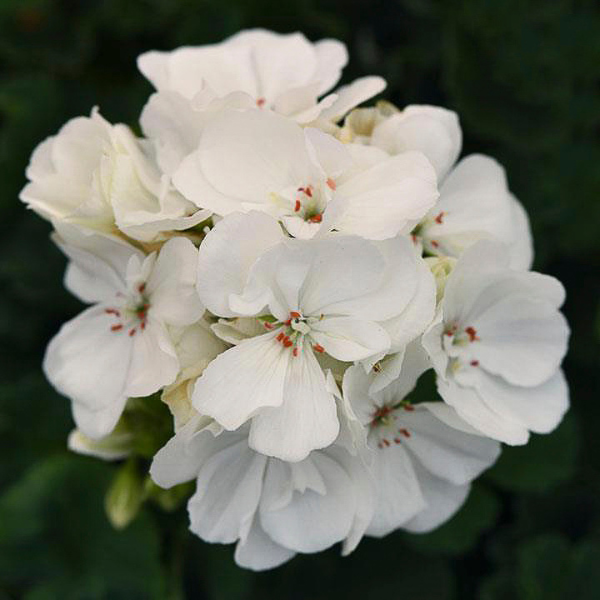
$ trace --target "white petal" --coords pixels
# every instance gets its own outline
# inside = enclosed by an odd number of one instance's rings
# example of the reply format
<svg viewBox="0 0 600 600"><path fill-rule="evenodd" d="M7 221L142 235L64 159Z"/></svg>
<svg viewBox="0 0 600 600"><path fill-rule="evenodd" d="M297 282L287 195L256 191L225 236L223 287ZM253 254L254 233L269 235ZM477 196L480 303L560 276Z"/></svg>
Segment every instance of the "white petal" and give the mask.
<svg viewBox="0 0 600 600"><path fill-rule="evenodd" d="M322 170L324 177L336 178L352 165L352 159L345 145L333 137L316 128L308 127L304 130L310 154L315 162Z"/></svg>
<svg viewBox="0 0 600 600"><path fill-rule="evenodd" d="M144 329L139 328L131 338L132 342L131 358L125 391L128 396L135 397L147 396L157 391L164 386L172 383L175 379L179 370L179 363L176 352L168 332L163 324L150 316ZM124 337L129 337L128 333L123 330L117 333Z"/></svg>
<svg viewBox="0 0 600 600"><path fill-rule="evenodd" d="M196 321L201 317L204 310L195 288L198 253L191 241L185 238L172 238L163 245L158 255L155 265L146 285L146 290L150 299L152 312L166 323L181 326L187 325Z"/></svg>
<svg viewBox="0 0 600 600"><path fill-rule="evenodd" d="M470 490L470 484L458 486L438 478L430 474L426 470L416 466L416 470L419 482L426 504L426 508L420 512L408 522L402 528L415 533L426 533L436 528L451 518L464 503Z"/></svg>
<svg viewBox="0 0 600 600"><path fill-rule="evenodd" d="M63 222L54 223L58 234L54 239L61 249L71 260L65 276L65 285L72 293L85 302L114 301L116 292L125 292L125 275L127 264L132 256L137 256L142 260L143 254L125 241L115 236L108 235Z"/></svg>
<svg viewBox="0 0 600 600"><path fill-rule="evenodd" d="M395 317L386 321L382 324L390 336L392 343L390 352L398 352L422 333L431 323L435 314L436 302L436 283L430 270L422 259L417 258L417 284L415 293L402 312Z"/></svg>
<svg viewBox="0 0 600 600"><path fill-rule="evenodd" d="M423 404L418 404L413 412L404 412L401 416L402 425L410 432L410 436L402 441L405 446L429 472L456 485L460 485L470 482L495 461L500 451L498 443L480 436L467 434L450 427L433 415ZM438 410L454 411L449 406L442 406Z"/></svg>
<svg viewBox="0 0 600 600"><path fill-rule="evenodd" d="M236 546L234 558L238 566L256 571L261 571L277 567L291 559L296 553L274 542L263 530L258 517L255 518L246 538L238 542Z"/></svg>
<svg viewBox="0 0 600 600"><path fill-rule="evenodd" d="M202 466L198 475L196 492L188 503L191 531L206 541L212 542L231 543L240 538L244 539L249 532L260 498L264 470L267 459L249 449L244 439L212 455Z"/></svg>
<svg viewBox="0 0 600 600"><path fill-rule="evenodd" d="M64 324L59 332L51 341L47 348L43 367L47 378L58 391L75 401L86 405L91 410L97 410L112 404L123 405L127 396L126 389L133 347L132 339L121 331L111 331L112 319L101 306L95 306L88 309L72 320ZM89 434L83 427L84 433Z"/></svg>
<svg viewBox="0 0 600 600"><path fill-rule="evenodd" d="M243 204L262 210L278 212L271 196L291 187L295 188L311 181L313 167L308 155L302 128L291 120L271 112L252 110L243 112L237 111L224 111L206 126L195 154L187 158L174 176L174 184L189 199L222 215L244 208Z"/></svg>
<svg viewBox="0 0 600 600"><path fill-rule="evenodd" d="M469 347L470 354L479 362L485 370L503 377L515 385L537 385L548 379L557 369L566 353L569 330L566 320L551 304L523 294L515 293L511 295L508 286L499 281L493 290L489 288L474 304L467 317L469 321L465 323L476 328L479 339ZM490 300L492 295L495 301Z"/></svg>
<svg viewBox="0 0 600 600"><path fill-rule="evenodd" d="M327 491L323 496L311 490L295 494L290 504L283 508L271 511L260 505L260 520L264 530L274 541L283 546L299 552L314 552L322 550L346 538L352 526L355 504L352 481L344 469L335 461L322 453L315 453L311 458L326 483ZM265 494L269 493L269 487L278 484L268 473L265 482Z"/></svg>
<svg viewBox="0 0 600 600"><path fill-rule="evenodd" d="M284 238L279 226L275 220L261 213L254 211L244 215L240 213L231 215L219 222L204 239L199 251L197 288L198 294L209 310L218 316L235 316L229 305L230 294L240 294L244 290L250 269L259 256Z"/></svg>
<svg viewBox="0 0 600 600"><path fill-rule="evenodd" d="M276 341L273 332L244 341L221 354L210 363L196 383L192 397L193 406L202 414L209 415L227 429L236 429L260 410L266 407L280 406L284 399L284 385L291 352Z"/></svg>
<svg viewBox="0 0 600 600"><path fill-rule="evenodd" d="M159 450L153 458L150 468L150 475L155 483L161 487L167 489L179 484L192 480L196 478L202 466L219 448L212 433L207 430L195 432L198 425L198 418L193 418Z"/></svg>
<svg viewBox="0 0 600 600"><path fill-rule="evenodd" d="M339 360L346 361L362 360L368 357L388 350L390 342L387 332L380 326L374 322L348 317L326 317L312 326L311 335L312 339L323 347L328 354Z"/></svg>
<svg viewBox="0 0 600 600"><path fill-rule="evenodd" d="M539 433L549 433L559 424L569 406L569 391L562 371L558 370L549 380L536 387L521 387L511 385L499 377L488 376L482 377L478 386L478 391L485 399L488 405L493 406L498 413L520 422L530 430Z"/></svg>
<svg viewBox="0 0 600 600"><path fill-rule="evenodd" d="M89 406L74 400L72 403L72 409L73 417L79 429L87 436L94 440L99 440L105 437L111 433L117 424L126 404L127 397L121 397L95 410L90 409Z"/></svg>
<svg viewBox="0 0 600 600"><path fill-rule="evenodd" d="M396 445L377 450L371 469L375 488L375 506L373 518L367 530L367 534L376 537L382 537L401 526L426 506L411 460L407 453L402 446Z"/></svg>
<svg viewBox="0 0 600 600"><path fill-rule="evenodd" d="M293 357L289 362L283 393L283 403L276 408L264 409L253 418L250 432L249 445L258 452L292 462L303 460L312 450L325 447L334 441L339 431L335 401L332 395L328 392L324 375L310 348L304 348L297 357Z"/></svg>
<svg viewBox="0 0 600 600"><path fill-rule="evenodd" d="M375 245L354 236L340 236L332 238L326 238L302 243L303 250L312 267L302 287L300 298L300 304L305 315L334 314L355 314L355 307L358 303L365 310L361 298L371 292L375 292L381 288L386 265L383 255ZM351 308L345 308L350 300Z"/></svg>
<svg viewBox="0 0 600 600"><path fill-rule="evenodd" d="M438 376L437 383L437 388L444 401L454 408L460 417L484 435L511 445L518 445L525 444L529 438L529 433L526 427L519 421L513 418L508 418L496 411L473 389L459 386L452 382L445 382Z"/></svg>
<svg viewBox="0 0 600 600"><path fill-rule="evenodd" d="M350 110L384 90L387 84L383 78L376 76L370 76L357 79L352 83L335 90L338 97L334 104L321 113L320 119L332 121L337 121L347 114Z"/></svg>
<svg viewBox="0 0 600 600"><path fill-rule="evenodd" d="M345 233L353 233L371 239L382 240L408 230L429 211L439 196L437 189L435 172L423 154L416 152L407 152L389 158L349 179L337 188L336 195L342 198L345 206L342 216L335 225L336 229Z"/></svg>
<svg viewBox="0 0 600 600"><path fill-rule="evenodd" d="M434 167L440 181L444 178L458 157L462 142L462 135L457 115L452 111L440 107L423 105L414 105L406 107L403 111L388 118L375 127L372 136L372 144L382 148L393 155L412 150L422 151Z"/></svg>
<svg viewBox="0 0 600 600"><path fill-rule="evenodd" d="M313 76L315 80L319 82L320 86L317 94L320 95L331 89L340 79L342 70L346 65L348 61L348 53L346 47L342 42L332 39L324 39L313 44L317 55L317 69Z"/></svg>

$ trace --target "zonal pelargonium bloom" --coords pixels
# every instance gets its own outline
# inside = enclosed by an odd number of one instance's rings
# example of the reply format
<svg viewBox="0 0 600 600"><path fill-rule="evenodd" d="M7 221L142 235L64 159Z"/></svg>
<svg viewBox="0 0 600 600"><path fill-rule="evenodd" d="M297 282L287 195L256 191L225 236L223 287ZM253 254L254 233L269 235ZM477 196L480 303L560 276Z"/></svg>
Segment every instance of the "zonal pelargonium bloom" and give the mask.
<svg viewBox="0 0 600 600"><path fill-rule="evenodd" d="M56 136L50 137L39 145L34 152L26 173L30 182L22 190L20 197L28 206L47 219L73 223L94 230L110 233L122 232L131 238L146 242L164 239L163 232L187 229L199 223L210 215L209 211L201 210L174 190L166 177L162 176L148 146L136 138L129 128L123 124L111 125L95 109L89 118L81 117L73 119L63 126Z"/></svg>
<svg viewBox="0 0 600 600"><path fill-rule="evenodd" d="M429 531L450 518L467 497L471 481L496 461L500 449L498 443L484 437L457 416L453 409L440 402L411 404L409 395L415 386L419 375L430 367L419 342L413 342L406 351L399 377L381 391L374 393L370 391L374 375L367 375L359 365L350 367L345 374L343 388L345 398L349 401L358 418L368 430L368 443L372 451L370 466L375 494L375 508L373 518L366 531L368 535L383 536L398 528L419 532Z"/></svg>
<svg viewBox="0 0 600 600"><path fill-rule="evenodd" d="M438 317L423 337L423 344L430 356L437 374L437 387L441 396L462 418L484 434L509 444L522 444L528 441L529 431L547 433L557 426L568 407L568 390L560 366L566 351L569 329L565 319L559 311L565 295L563 286L552 277L533 272L522 272L509 269L509 253L502 244L481 240L462 255L447 279Z"/></svg>
<svg viewBox="0 0 600 600"><path fill-rule="evenodd" d="M327 117L337 117L383 90L386 82L379 77L362 78L319 101L319 97L329 91L338 81L348 59L346 47L338 40L326 39L312 44L301 33L281 34L261 29L254 29L241 32L218 44L193 47L183 47L170 52L153 51L142 54L138 59L138 66L143 75L161 92L173 92L190 101L208 93L218 99L239 91L247 94L258 109L270 109L302 122L311 122L325 109Z"/></svg>
<svg viewBox="0 0 600 600"><path fill-rule="evenodd" d="M313 128L302 128L292 121L274 113L251 111L224 111L208 123L201 136L196 151L186 158L173 176L173 181L178 190L192 202L219 215L225 215L238 211L259 210L280 219L291 235L300 238L310 238L326 229L378 240L409 232L434 205L438 195L435 170L421 152L407 152L391 157L378 148L347 147L332 136ZM329 205L336 208L331 215L328 210Z"/></svg>
<svg viewBox="0 0 600 600"><path fill-rule="evenodd" d="M301 462L287 463L256 452L248 446L247 427L234 432L218 432L208 418L196 416L167 443L154 457L150 472L154 481L164 489L196 478L196 491L188 503L191 531L206 541L214 543L236 543L235 560L238 565L254 570L263 570L275 567L289 560L297 553L311 553L321 551L341 541L343 555L352 552L361 539L373 513L373 496L369 474L361 461L336 443L324 450L314 451Z"/></svg>
<svg viewBox="0 0 600 600"><path fill-rule="evenodd" d="M415 232L426 251L434 255L459 257L465 249L481 239L494 239L504 243L509 251L511 267L520 270L530 269L533 256L533 250L528 218L522 206L509 190L504 169L493 158L475 154L462 159L441 183L439 200Z"/></svg>
<svg viewBox="0 0 600 600"><path fill-rule="evenodd" d="M441 107L412 105L386 116L375 108L367 121L373 126L356 140L380 148L393 155L409 151L420 151L428 158L437 173L440 196L439 200L414 232L426 251L434 255L458 257L467 248L480 239L495 239L506 244L510 253L512 268L523 270L530 269L533 255L532 241L527 214L517 199L510 193L504 169L492 158L477 154L468 156L456 164L462 146L462 135L457 114ZM366 119L348 118L348 127L352 137L355 122L359 124Z"/></svg>
<svg viewBox="0 0 600 600"><path fill-rule="evenodd" d="M180 366L167 326L184 326L196 321L202 316L203 308L194 290L197 251L191 242L184 238L171 239L157 252L146 256L118 238L81 230L74 226L57 224L58 237L56 241L71 260L65 280L68 289L83 301L94 305L64 325L48 346L44 361L44 370L48 379L58 391L71 399L75 421L82 432L92 438L100 438L110 433L121 415L128 397L148 396L176 379Z"/></svg>
<svg viewBox="0 0 600 600"><path fill-rule="evenodd" d="M206 237L199 251L198 293L205 306L214 314L221 317L254 316L263 323L265 333L242 341L213 360L196 383L192 398L196 411L212 417L226 429L235 430L250 419L249 445L259 452L290 461L302 460L314 449L326 447L336 439L339 429L334 393L330 388L320 361L321 355L348 362L380 358L389 350L401 325L398 320L408 313L406 329L415 328L414 318L423 331L432 315L423 314L412 305L418 302L422 276L432 278L427 268L422 271L410 241L401 237L380 242L372 242L353 236L335 236L315 240L296 240L284 237L276 221L261 212L234 214L221 221ZM435 299L435 289L431 281L430 292Z"/></svg>

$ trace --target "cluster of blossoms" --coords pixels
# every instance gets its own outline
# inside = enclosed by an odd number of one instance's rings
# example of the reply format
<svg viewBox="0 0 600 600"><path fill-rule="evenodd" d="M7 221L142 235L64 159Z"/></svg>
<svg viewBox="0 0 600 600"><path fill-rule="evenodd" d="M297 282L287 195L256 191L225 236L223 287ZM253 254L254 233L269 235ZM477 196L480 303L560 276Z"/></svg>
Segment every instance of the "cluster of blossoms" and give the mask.
<svg viewBox="0 0 600 600"><path fill-rule="evenodd" d="M489 156L473 155L460 159L461 132L456 114L440 107L417 105L399 109L382 101L371 108L355 108L384 89L381 77L366 77L334 90L348 57L344 45L334 39L310 43L303 35L245 31L219 44L142 54L138 67L155 88L141 115L142 139L123 124L111 125L94 109L91 116L73 119L34 151L20 199L55 226L54 239L69 259L64 285L90 307L63 326L48 346L43 369L54 387L70 399L77 428L69 438L72 449L112 460L125 457L122 420L130 403L159 393L173 415L172 438L154 455L149 474L161 489L196 480L188 506L192 531L207 542L236 543L235 561L254 570L273 568L299 553L317 552L341 541L344 554L353 551L363 535L382 536L398 529L425 533L447 520L466 500L472 480L497 460L501 444L525 444L531 432L545 433L557 426L568 406L568 391L560 366L567 347L568 327L559 309L564 299L563 287L554 278L531 271L532 245L526 212L509 190L503 168ZM439 395L417 403L413 391L420 375L433 369Z"/></svg>

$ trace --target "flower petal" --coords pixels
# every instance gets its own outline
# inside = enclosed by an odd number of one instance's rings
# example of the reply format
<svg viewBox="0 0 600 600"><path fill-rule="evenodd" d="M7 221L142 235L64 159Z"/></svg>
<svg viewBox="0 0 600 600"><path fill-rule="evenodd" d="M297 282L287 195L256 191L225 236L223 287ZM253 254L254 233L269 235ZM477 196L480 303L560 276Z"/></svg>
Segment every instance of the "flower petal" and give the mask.
<svg viewBox="0 0 600 600"><path fill-rule="evenodd" d="M259 518L256 516L245 539L238 541L235 551L234 558L236 563L241 567L257 571L261 571L274 568L281 565L289 560L297 553L276 543L265 533L261 526Z"/></svg>
<svg viewBox="0 0 600 600"><path fill-rule="evenodd" d="M260 503L260 521L265 532L277 543L294 551L307 553L320 551L344 539L348 534L352 526L355 507L354 491L351 479L339 463L322 453L315 453L309 460L313 461L326 483L327 491L324 495L309 489L301 493L296 492L288 505L278 510L268 510ZM265 481L265 495L269 495L269 488L278 484L275 478L269 476L270 470L267 470Z"/></svg>
<svg viewBox="0 0 600 600"><path fill-rule="evenodd" d="M243 439L216 452L202 465L197 478L197 490L188 503L191 531L206 541L224 543L229 543L245 538L251 527L261 494L263 477L267 458L250 450Z"/></svg>
<svg viewBox="0 0 600 600"><path fill-rule="evenodd" d="M326 317L312 325L311 338L323 347L327 353L338 360L347 361L362 360L371 356L388 350L390 343L389 335L381 326L373 322L349 317Z"/></svg>
<svg viewBox="0 0 600 600"><path fill-rule="evenodd" d="M249 272L255 261L268 249L283 239L283 235L279 226L273 218L255 211L245 214L237 213L229 216L218 223L205 238L200 248L198 259L197 290L201 300L212 313L225 317L238 316L230 307L229 299L232 294L241 294L247 282Z"/></svg>
<svg viewBox="0 0 600 600"><path fill-rule="evenodd" d="M201 317L204 310L195 288L198 253L191 241L185 238L172 238L163 245L159 253L150 276L146 284L146 292L150 297L152 313L167 323L178 326L188 325L196 321Z"/></svg>
<svg viewBox="0 0 600 600"><path fill-rule="evenodd" d="M434 167L441 182L460 154L462 135L458 119L456 113L441 107L424 105L409 105L401 112L393 115L376 126L372 135L372 144L382 148L391 154L396 154L412 150L416 150L422 152Z"/></svg>
<svg viewBox="0 0 600 600"><path fill-rule="evenodd" d="M225 428L231 430L236 429L262 409L281 405L284 399L284 385L291 352L275 341L275 333L267 334L246 340L221 354L210 363L196 383L192 396L192 403L198 412L212 417Z"/></svg>
<svg viewBox="0 0 600 600"><path fill-rule="evenodd" d="M280 406L263 410L253 418L250 431L249 445L258 452L291 462L303 460L312 450L325 447L332 443L338 435L339 428L334 397L327 390L325 377L311 349L305 347L297 357L293 357L289 362L283 393L283 402Z"/></svg>

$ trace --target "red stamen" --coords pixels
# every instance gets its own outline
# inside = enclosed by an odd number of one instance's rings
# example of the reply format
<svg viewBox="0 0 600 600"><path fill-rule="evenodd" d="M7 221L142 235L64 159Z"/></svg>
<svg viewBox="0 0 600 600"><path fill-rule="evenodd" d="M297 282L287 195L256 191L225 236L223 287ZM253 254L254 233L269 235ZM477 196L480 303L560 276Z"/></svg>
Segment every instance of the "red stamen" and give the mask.
<svg viewBox="0 0 600 600"><path fill-rule="evenodd" d="M465 331L469 337L470 342L478 341L481 339L477 336L477 332L475 328L471 326L470 326L465 329Z"/></svg>
<svg viewBox="0 0 600 600"><path fill-rule="evenodd" d="M439 247L439 243L437 241L433 240L431 240L431 246L435 248L438 248Z"/></svg>
<svg viewBox="0 0 600 600"><path fill-rule="evenodd" d="M400 430L399 428L399 433L406 437L407 438L411 437L411 435L409 431L405 428L401 428Z"/></svg>
<svg viewBox="0 0 600 600"><path fill-rule="evenodd" d="M415 234L411 234L411 237L414 244L417 244L417 236Z"/></svg>
<svg viewBox="0 0 600 600"><path fill-rule="evenodd" d="M140 325L141 329L144 330L146 326L146 322L144 321L142 321Z"/></svg>
<svg viewBox="0 0 600 600"><path fill-rule="evenodd" d="M293 344L292 340L289 337L285 336L283 340L283 346L287 348L292 346Z"/></svg>
<svg viewBox="0 0 600 600"><path fill-rule="evenodd" d="M272 324L268 322L264 322L263 324L266 329L268 330L272 330L274 328L273 324Z"/></svg>
<svg viewBox="0 0 600 600"><path fill-rule="evenodd" d="M146 287L146 283L144 282L139 285L138 288L139 293L143 293L144 292Z"/></svg>
<svg viewBox="0 0 600 600"><path fill-rule="evenodd" d="M293 318L300 318L301 316L301 314L299 312L293 311L291 312L290 313L290 317Z"/></svg>
<svg viewBox="0 0 600 600"><path fill-rule="evenodd" d="M299 212L301 208L301 204L300 200L296 200L294 210L295 212Z"/></svg>
<svg viewBox="0 0 600 600"><path fill-rule="evenodd" d="M129 336L132 337L135 335L136 331L135 327L134 329L133 327L129 332Z"/></svg>
<svg viewBox="0 0 600 600"><path fill-rule="evenodd" d="M316 352L323 353L325 352L325 349L319 344L315 344L313 347L313 348Z"/></svg>
<svg viewBox="0 0 600 600"><path fill-rule="evenodd" d="M292 355L295 357L299 356L298 355L298 348L296 347L295 346L292 352Z"/></svg>
<svg viewBox="0 0 600 600"><path fill-rule="evenodd" d="M413 406L409 404L405 404L404 406L404 410L408 412L413 412L415 410Z"/></svg>
<svg viewBox="0 0 600 600"><path fill-rule="evenodd" d="M110 329L111 329L111 331L115 332L120 330L123 329L123 325L121 324L115 324L117 325L112 325Z"/></svg>
<svg viewBox="0 0 600 600"><path fill-rule="evenodd" d="M284 322L284 326L285 325L289 327L291 324L291 319L288 319L288 320Z"/></svg>
<svg viewBox="0 0 600 600"><path fill-rule="evenodd" d="M282 342L285 336L283 332L280 332L276 338L276 339L278 342Z"/></svg>
<svg viewBox="0 0 600 600"><path fill-rule="evenodd" d="M309 185L309 186L303 189L304 192L307 196L312 198L313 195L312 190L312 186Z"/></svg>
<svg viewBox="0 0 600 600"><path fill-rule="evenodd" d="M265 105L266 101L265 98L261 97L256 100L256 105L260 108L261 108Z"/></svg>
<svg viewBox="0 0 600 600"><path fill-rule="evenodd" d="M315 223L320 223L322 220L322 214L316 214L309 218L309 221Z"/></svg>
<svg viewBox="0 0 600 600"><path fill-rule="evenodd" d="M471 366L476 367L479 365L479 361L477 360L472 360L470 363Z"/></svg>
<svg viewBox="0 0 600 600"><path fill-rule="evenodd" d="M114 315L118 317L120 317L120 313L117 309L111 308L107 309L105 309L105 313Z"/></svg>
<svg viewBox="0 0 600 600"><path fill-rule="evenodd" d="M326 182L327 186L332 190L336 190L336 185L335 181L331 178L328 178Z"/></svg>
<svg viewBox="0 0 600 600"><path fill-rule="evenodd" d="M390 446L390 442L386 439L384 438L382 441L384 445L388 447Z"/></svg>
<svg viewBox="0 0 600 600"><path fill-rule="evenodd" d="M401 439L396 437L395 439L394 437L394 441L396 444L400 444L402 443Z"/></svg>
<svg viewBox="0 0 600 600"><path fill-rule="evenodd" d="M443 222L443 218L446 213L444 212L446 211L441 211L435 218L434 220L436 223L441 225Z"/></svg>

